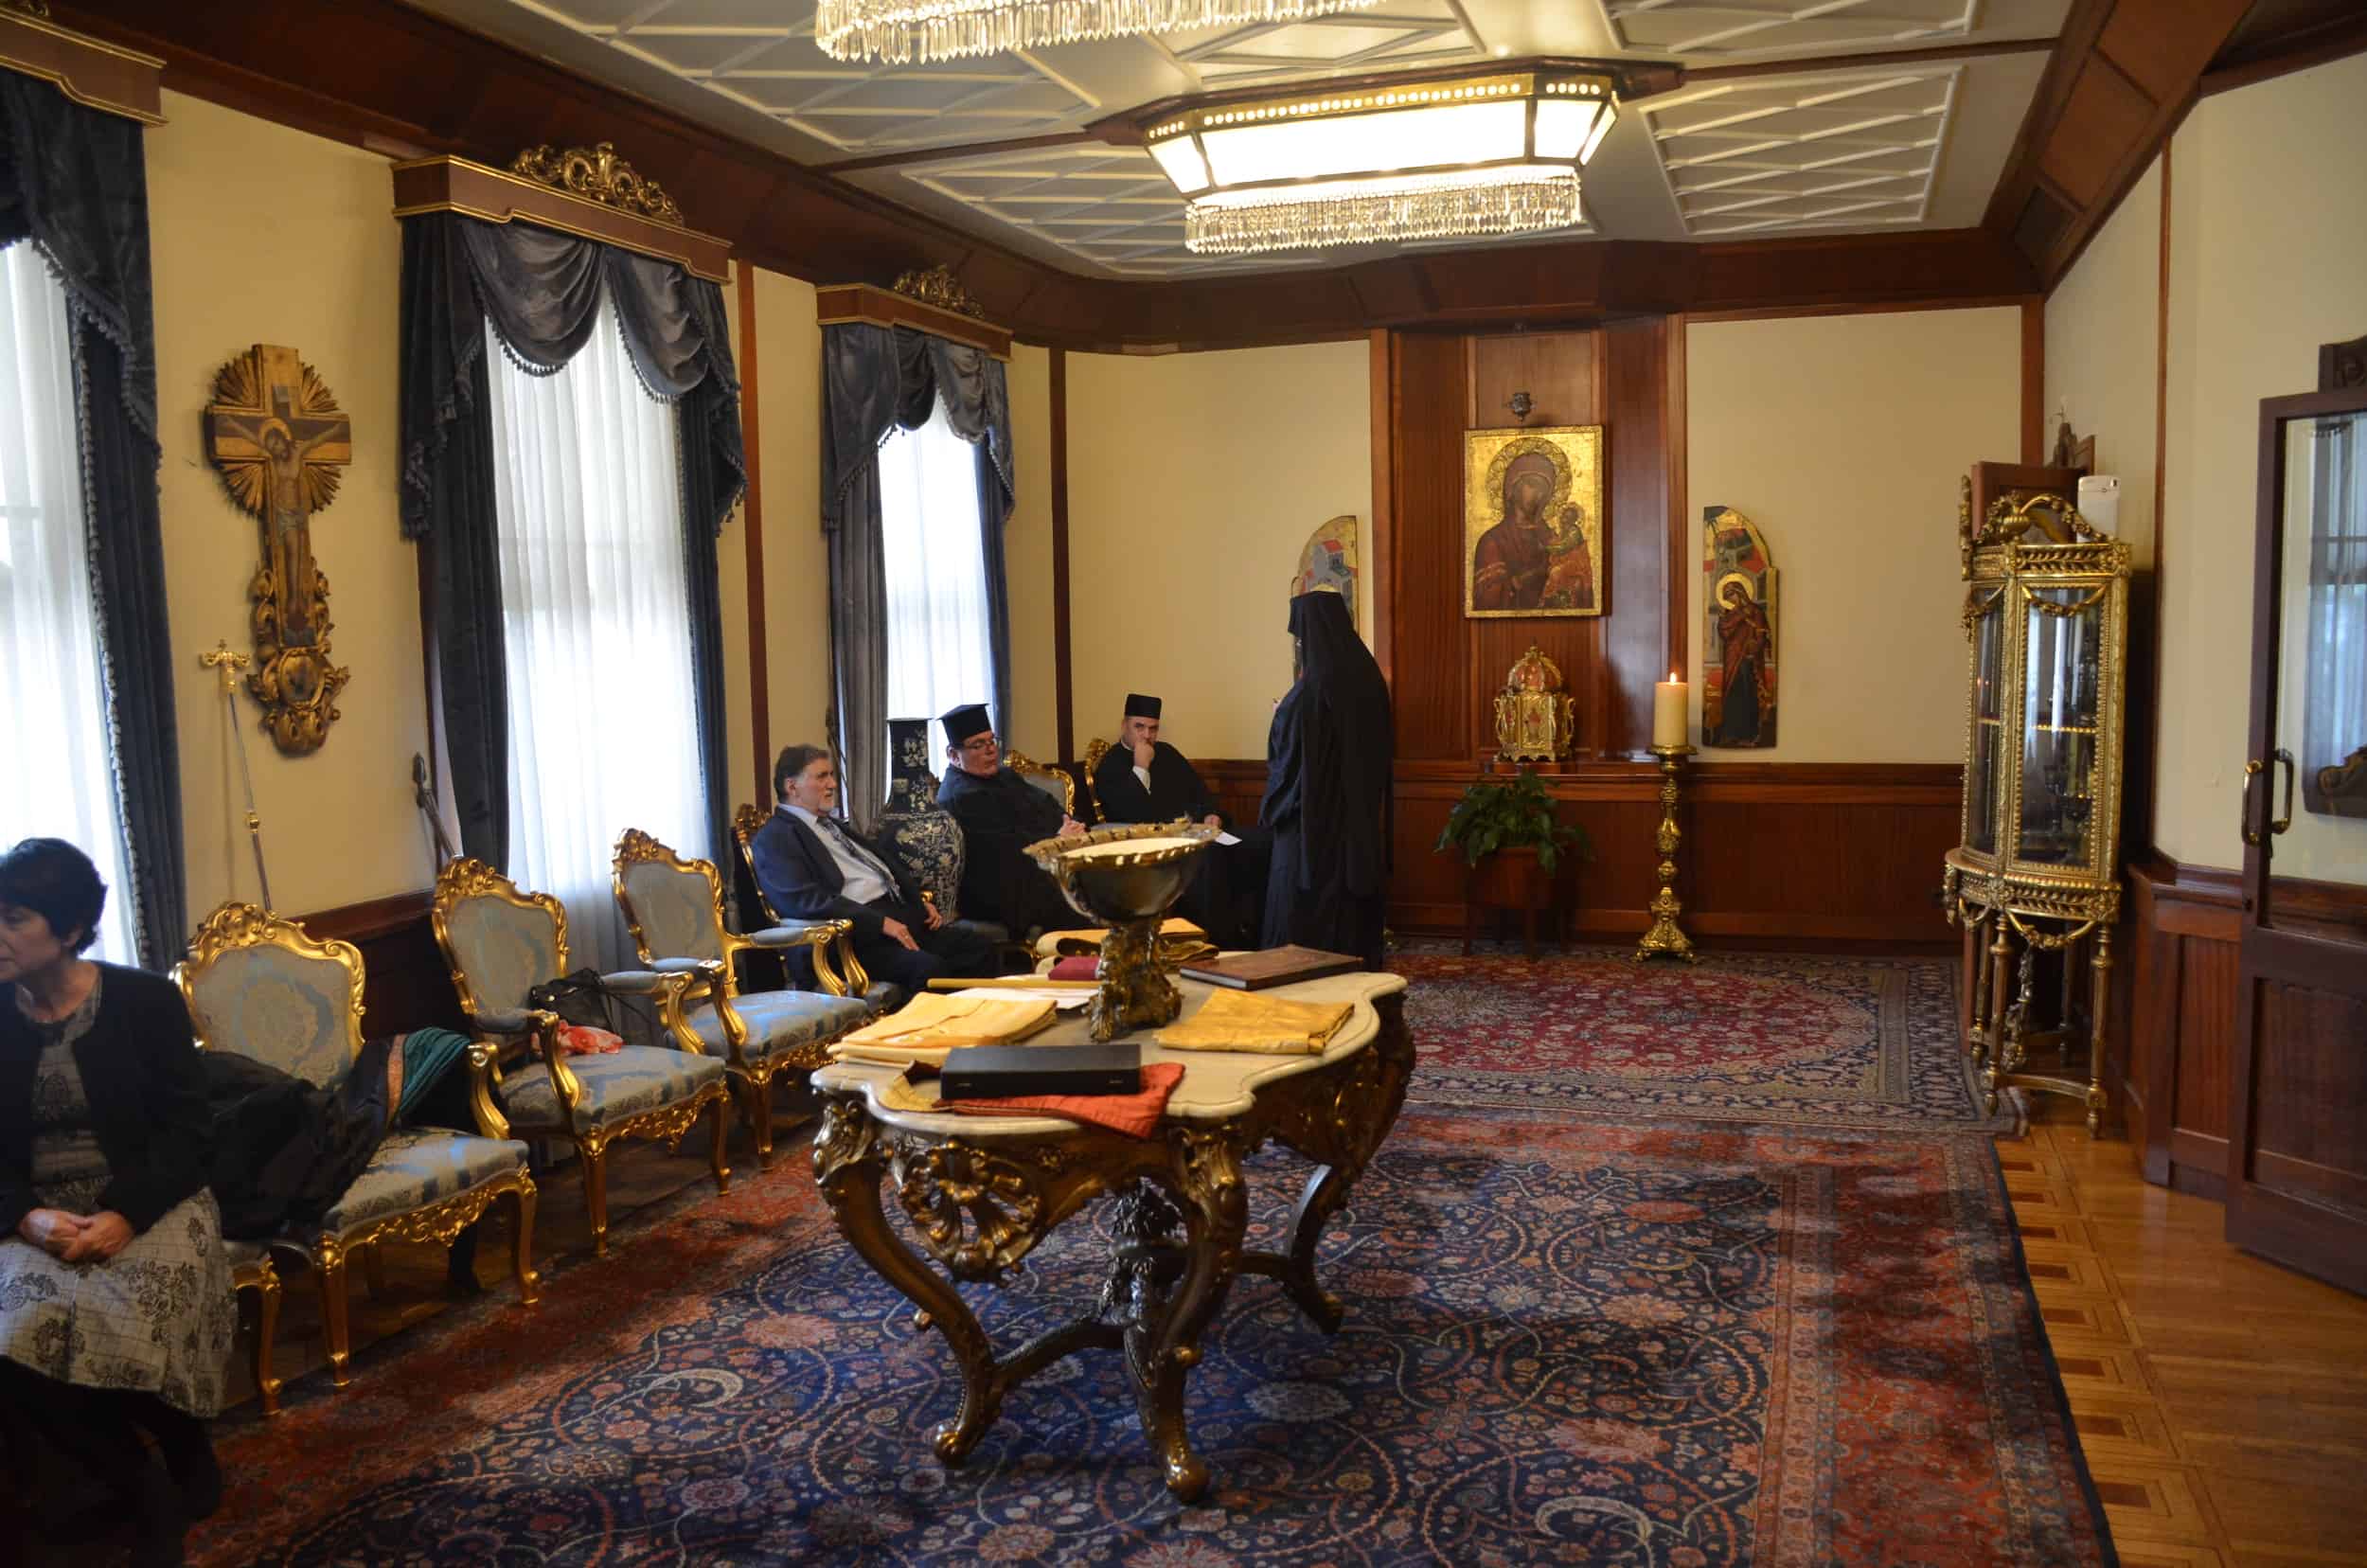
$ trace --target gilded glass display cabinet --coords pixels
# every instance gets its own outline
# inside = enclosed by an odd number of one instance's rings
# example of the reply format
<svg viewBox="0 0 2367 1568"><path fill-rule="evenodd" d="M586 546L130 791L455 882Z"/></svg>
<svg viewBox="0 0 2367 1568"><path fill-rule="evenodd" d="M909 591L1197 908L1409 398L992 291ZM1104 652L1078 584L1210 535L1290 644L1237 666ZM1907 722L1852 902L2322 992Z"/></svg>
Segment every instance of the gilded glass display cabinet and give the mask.
<svg viewBox="0 0 2367 1568"><path fill-rule="evenodd" d="M1997 501L1977 524L1968 506L1960 520L1970 685L1960 844L1945 857L1944 884L1949 918L1973 932L1966 1046L1976 1054L1992 1113L2002 1088L2015 1086L2081 1097L2092 1134L2106 1104L2100 1077L2111 961L2110 935L2120 904L2119 833L2129 548L2095 530L2058 494ZM2059 996L2037 997L2040 954L2059 957ZM2083 970L2090 983L2084 1007L2077 982Z"/></svg>

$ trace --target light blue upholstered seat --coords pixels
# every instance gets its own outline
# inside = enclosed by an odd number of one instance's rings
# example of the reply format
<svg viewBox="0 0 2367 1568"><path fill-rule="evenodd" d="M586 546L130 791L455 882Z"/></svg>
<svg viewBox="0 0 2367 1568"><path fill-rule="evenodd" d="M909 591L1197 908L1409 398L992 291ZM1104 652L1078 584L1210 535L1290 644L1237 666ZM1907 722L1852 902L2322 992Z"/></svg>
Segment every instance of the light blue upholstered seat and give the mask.
<svg viewBox="0 0 2367 1568"><path fill-rule="evenodd" d="M570 1057L568 1063L584 1091L576 1110L578 1124L588 1129L604 1129L633 1115L685 1100L705 1086L721 1082L725 1067L720 1058L695 1056L668 1048L627 1045L613 1053ZM514 1127L521 1131L560 1131L566 1126L548 1074L540 1064L528 1063L510 1071L503 1082L502 1100Z"/></svg>
<svg viewBox="0 0 2367 1568"><path fill-rule="evenodd" d="M347 942L312 938L300 924L249 904L229 902L215 909L201 925L176 974L199 1038L208 1048L243 1054L324 1089L346 1079L360 1050L365 973L359 951ZM271 1244L304 1254L319 1286L333 1382L347 1383L349 1359L346 1269L348 1256L368 1252L399 1219L408 1238L437 1235L449 1242L505 1193L514 1200L513 1261L523 1302L536 1300L538 1280L529 1261L536 1187L525 1167L527 1148L481 1116L474 1134L434 1129L389 1129L365 1167L321 1217L289 1225ZM257 1379L269 1411L276 1408L276 1382L268 1377L270 1325L276 1311L277 1280L253 1244L234 1244L231 1262L242 1287L259 1291L264 1342L258 1346ZM490 1053L472 1051L466 1070L484 1083Z"/></svg>
<svg viewBox="0 0 2367 1568"><path fill-rule="evenodd" d="M627 1047L619 1053L565 1059L581 1091L573 1110L562 1104L551 1080L551 1062L563 1052L545 1015L528 1008L531 990L570 971L566 915L558 899L525 892L485 863L466 857L449 863L438 875L434 900L435 928L461 1001L477 1026L509 1042L500 1090L504 1113L523 1135L569 1139L579 1153L596 1254L605 1254L608 1226L605 1167L611 1135L661 1139L677 1145L696 1116L712 1114L711 1167L720 1192L728 1190L724 1063L702 1053L680 1018L684 981L678 977L622 972L602 976L612 990L655 997L666 1044Z"/></svg>
<svg viewBox="0 0 2367 1568"><path fill-rule="evenodd" d="M527 1166L528 1149L525 1142L467 1136L433 1130L398 1130L383 1139L366 1167L318 1222L317 1229L337 1233L385 1216L421 1208Z"/></svg>
<svg viewBox="0 0 2367 1568"><path fill-rule="evenodd" d="M865 1024L873 1012L863 1000L805 991L774 991L738 995L731 1003L747 1027L746 1054L752 1060L770 1060L814 1042L826 1042ZM688 1016L687 1022L709 1049L721 1054L726 1050L724 1023L713 1007L704 1007Z"/></svg>

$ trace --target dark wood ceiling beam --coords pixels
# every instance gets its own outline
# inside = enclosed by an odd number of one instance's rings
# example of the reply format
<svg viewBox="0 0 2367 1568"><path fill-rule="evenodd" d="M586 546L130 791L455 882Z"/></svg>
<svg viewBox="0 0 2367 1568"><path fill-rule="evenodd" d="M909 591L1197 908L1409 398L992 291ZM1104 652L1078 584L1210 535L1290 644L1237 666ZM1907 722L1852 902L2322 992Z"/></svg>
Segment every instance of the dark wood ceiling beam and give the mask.
<svg viewBox="0 0 2367 1568"><path fill-rule="evenodd" d="M2256 0L2180 0L2176 5L2136 0L2074 0L2058 45L2037 92L1984 220L1984 227L2010 241L2049 289L2061 278L2151 162L2193 104L2205 70L2238 30Z"/></svg>
<svg viewBox="0 0 2367 1568"><path fill-rule="evenodd" d="M1565 322L1681 311L1754 311L1956 302L2031 293L2036 274L2003 235L1984 229L1692 244L1595 240L1412 253L1331 268L1148 282L1077 276L957 229L779 155L392 0L244 0L235 8L176 0L108 0L103 9L60 3L61 21L166 59L164 85L323 134L400 154L450 152L503 168L524 147L610 142L675 197L691 223L729 241L740 259L818 284L890 282L903 271L947 263L988 314L1023 341L1079 349L1233 347L1345 338L1383 327L1446 323Z"/></svg>

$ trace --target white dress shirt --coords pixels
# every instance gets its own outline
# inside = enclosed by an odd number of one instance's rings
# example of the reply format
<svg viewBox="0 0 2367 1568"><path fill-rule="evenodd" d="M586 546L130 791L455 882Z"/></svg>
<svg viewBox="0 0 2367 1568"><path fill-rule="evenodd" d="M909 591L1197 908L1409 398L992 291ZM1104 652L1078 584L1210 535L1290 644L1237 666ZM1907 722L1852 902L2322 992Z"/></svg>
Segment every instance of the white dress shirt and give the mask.
<svg viewBox="0 0 2367 1568"><path fill-rule="evenodd" d="M895 898L897 889L886 868L857 843L850 831L833 816L826 827L815 813L792 802L782 806L813 829L840 870L844 880L842 895L857 903L869 904Z"/></svg>

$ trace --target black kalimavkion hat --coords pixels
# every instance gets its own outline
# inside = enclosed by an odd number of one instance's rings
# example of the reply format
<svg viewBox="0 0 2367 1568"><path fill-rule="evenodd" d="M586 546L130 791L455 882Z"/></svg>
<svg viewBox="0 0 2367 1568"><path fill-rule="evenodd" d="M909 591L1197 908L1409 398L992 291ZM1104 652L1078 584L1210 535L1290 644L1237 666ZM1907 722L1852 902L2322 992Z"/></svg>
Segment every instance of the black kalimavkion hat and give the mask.
<svg viewBox="0 0 2367 1568"><path fill-rule="evenodd" d="M965 704L949 710L940 716L939 722L944 729L948 745L958 747L970 739L992 728L987 706L982 704Z"/></svg>
<svg viewBox="0 0 2367 1568"><path fill-rule="evenodd" d="M1130 693L1125 700L1124 716L1128 718L1141 717L1157 720L1162 717L1162 701L1159 697Z"/></svg>

